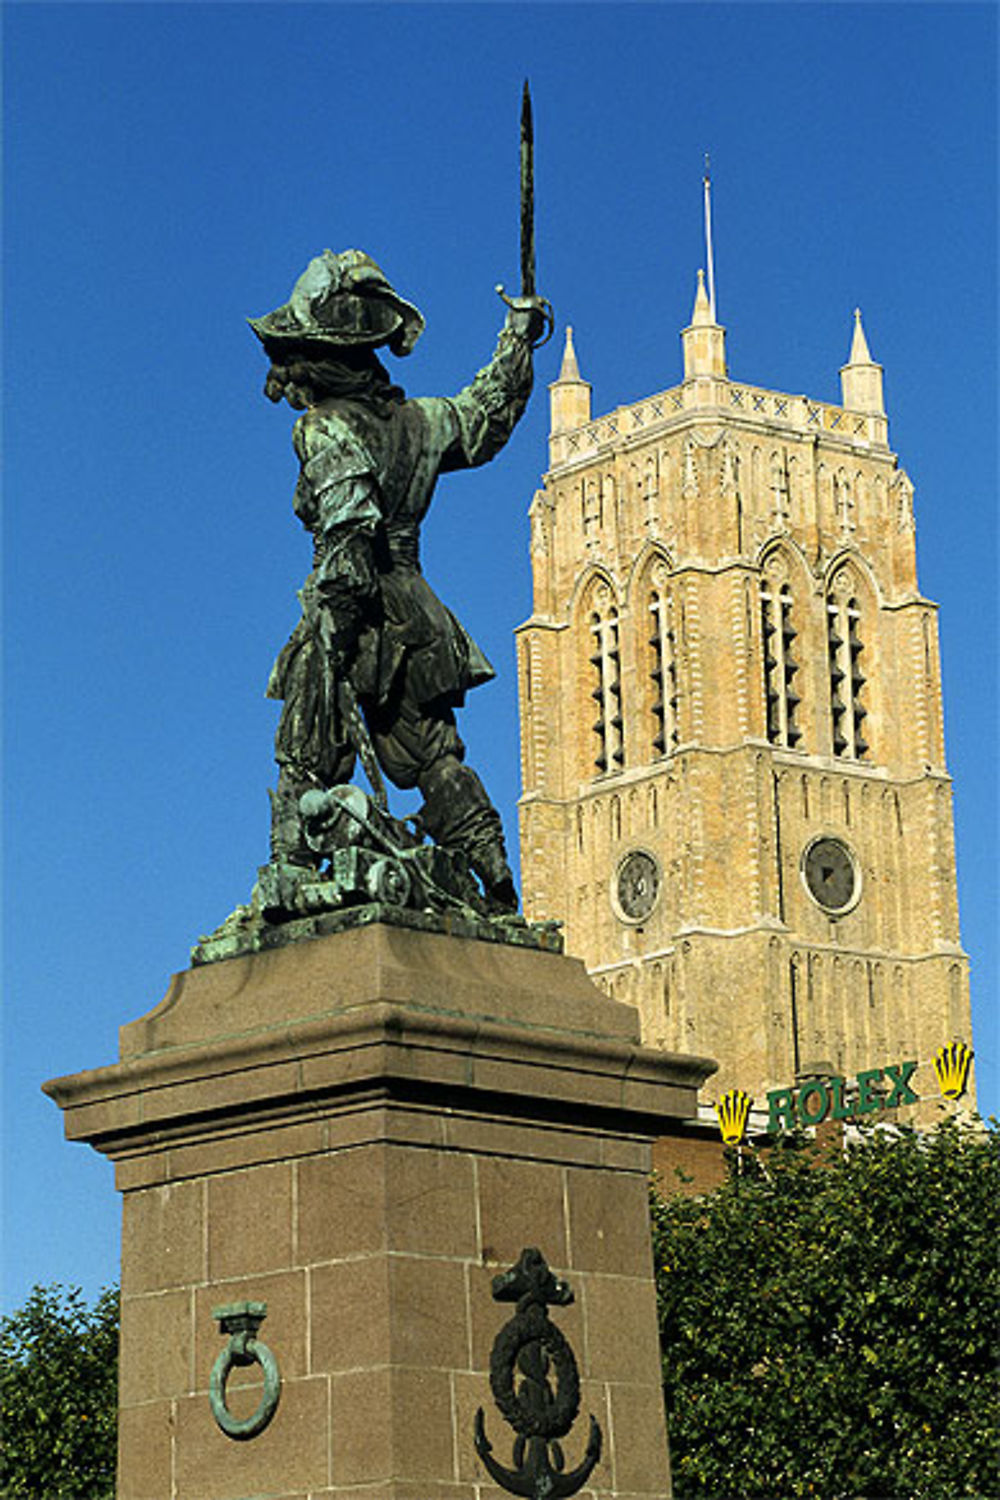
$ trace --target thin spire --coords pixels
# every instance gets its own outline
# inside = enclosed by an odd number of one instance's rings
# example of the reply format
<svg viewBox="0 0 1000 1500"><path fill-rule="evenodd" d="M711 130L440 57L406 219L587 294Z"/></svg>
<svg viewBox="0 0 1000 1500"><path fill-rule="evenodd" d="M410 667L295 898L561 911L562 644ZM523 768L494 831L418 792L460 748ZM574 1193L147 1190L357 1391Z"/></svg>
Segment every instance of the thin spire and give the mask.
<svg viewBox="0 0 1000 1500"><path fill-rule="evenodd" d="M855 307L854 316L855 321L851 349L848 362L850 365L867 364L873 363L862 324L862 317L860 308Z"/></svg>
<svg viewBox="0 0 1000 1500"><path fill-rule="evenodd" d="M715 321L706 288L704 270L697 271L697 287L690 325L682 333L685 380L701 376L710 376L721 379L726 379L725 330Z"/></svg>
<svg viewBox="0 0 1000 1500"><path fill-rule="evenodd" d="M705 152L705 159L703 183L704 207L704 223L708 285L708 298L712 322L716 323L716 307L714 261L712 234L710 160L709 154Z"/></svg>
<svg viewBox="0 0 1000 1500"><path fill-rule="evenodd" d="M848 363L841 368L842 403L847 409L864 412L877 416L885 416L882 367L872 359L862 323L860 308L854 310L854 328Z"/></svg>
<svg viewBox="0 0 1000 1500"><path fill-rule="evenodd" d="M706 291L704 270L699 268L697 272L697 283L695 300L692 315L692 326L714 325L714 317L710 299Z"/></svg>
<svg viewBox="0 0 1000 1500"><path fill-rule="evenodd" d="M586 425L591 419L591 385L581 377L574 346L572 327L567 325L563 358L558 378L550 384L550 435L554 436Z"/></svg>
<svg viewBox="0 0 1000 1500"><path fill-rule="evenodd" d="M558 378L559 382L579 382L581 378L573 341L573 328L567 324L564 352L560 372Z"/></svg>

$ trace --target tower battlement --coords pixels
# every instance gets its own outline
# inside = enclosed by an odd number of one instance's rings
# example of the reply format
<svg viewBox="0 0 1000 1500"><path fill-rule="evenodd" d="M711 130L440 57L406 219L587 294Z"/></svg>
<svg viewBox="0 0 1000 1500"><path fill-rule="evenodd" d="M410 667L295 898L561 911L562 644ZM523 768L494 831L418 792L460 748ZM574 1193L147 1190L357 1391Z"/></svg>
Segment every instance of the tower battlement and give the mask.
<svg viewBox="0 0 1000 1500"><path fill-rule="evenodd" d="M552 433L549 440L550 474L620 450L638 447L688 425L692 417L703 415L714 421L724 420L731 428L766 437L805 439L821 436L847 451L888 453L888 419L883 415L852 410L803 395L795 395L718 377L697 377L631 404L620 406L577 427Z"/></svg>

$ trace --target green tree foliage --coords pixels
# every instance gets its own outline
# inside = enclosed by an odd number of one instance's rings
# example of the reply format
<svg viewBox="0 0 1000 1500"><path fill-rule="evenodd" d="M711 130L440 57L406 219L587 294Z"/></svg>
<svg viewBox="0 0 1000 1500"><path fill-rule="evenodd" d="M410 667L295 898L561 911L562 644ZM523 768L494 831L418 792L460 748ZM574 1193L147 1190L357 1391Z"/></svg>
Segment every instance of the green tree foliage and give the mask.
<svg viewBox="0 0 1000 1500"><path fill-rule="evenodd" d="M653 1216L664 1376L677 1500L779 1500L806 1495L825 1500L995 1500L1000 1494L998 1330L1000 1326L1000 1136L995 1122L972 1130L948 1121L927 1134L874 1132L845 1152L793 1144L758 1157L745 1151L723 1187L703 1198L653 1198Z"/></svg>
<svg viewBox="0 0 1000 1500"><path fill-rule="evenodd" d="M117 1291L105 1290L91 1309L85 1303L79 1290L36 1286L22 1309L0 1322L0 1412L4 1442L0 1451L0 1500L113 1500L115 1483L119 1304Z"/></svg>

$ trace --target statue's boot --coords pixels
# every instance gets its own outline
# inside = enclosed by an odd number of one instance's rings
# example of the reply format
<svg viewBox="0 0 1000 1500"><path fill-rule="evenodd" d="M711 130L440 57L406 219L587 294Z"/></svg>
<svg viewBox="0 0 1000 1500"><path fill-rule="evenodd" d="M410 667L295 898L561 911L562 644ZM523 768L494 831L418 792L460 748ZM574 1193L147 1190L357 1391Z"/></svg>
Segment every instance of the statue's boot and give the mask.
<svg viewBox="0 0 1000 1500"><path fill-rule="evenodd" d="M272 864L283 864L316 869L318 859L306 842L299 806L299 798L314 785L309 779L298 775L286 765L280 765L277 789L269 792L271 803L271 826L270 847Z"/></svg>
<svg viewBox="0 0 1000 1500"><path fill-rule="evenodd" d="M515 913L518 909L518 898L511 870L507 859L504 838L501 830L493 841L483 843L469 855L470 863L482 882L487 899L491 907L499 913Z"/></svg>
<svg viewBox="0 0 1000 1500"><path fill-rule="evenodd" d="M464 853L483 886L489 905L498 912L517 912L518 900L511 871L507 858L501 820L476 773L451 754L440 758L421 776L419 784L425 800L418 816L418 825L440 846Z"/></svg>

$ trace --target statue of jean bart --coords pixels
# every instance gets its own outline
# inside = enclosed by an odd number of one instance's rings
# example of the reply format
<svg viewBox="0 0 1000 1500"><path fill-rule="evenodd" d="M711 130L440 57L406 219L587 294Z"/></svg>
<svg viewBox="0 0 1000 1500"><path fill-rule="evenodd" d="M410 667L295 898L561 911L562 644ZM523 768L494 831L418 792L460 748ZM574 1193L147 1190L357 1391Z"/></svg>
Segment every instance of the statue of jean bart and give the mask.
<svg viewBox="0 0 1000 1500"><path fill-rule="evenodd" d="M266 692L283 703L275 744L278 778L272 801L271 862L262 868L251 901L193 951L199 962L270 944L276 928L366 904L521 923L499 816L476 773L466 764L454 714L468 691L496 675L482 651L427 583L420 569L419 532L441 473L485 464L504 446L525 409L532 387L532 353L552 325L549 304L535 295L507 300L508 312L490 363L455 397L409 399L392 380L377 351L409 356L425 325L419 310L397 294L377 264L362 251L324 252L310 262L285 305L250 324L270 361L264 393L300 412L291 437L300 468L293 505L313 540L313 567L299 594L301 617L274 665ZM403 822L388 812L383 776L400 789L419 788L424 802L416 816ZM350 781L359 760L371 786L371 796Z"/></svg>

